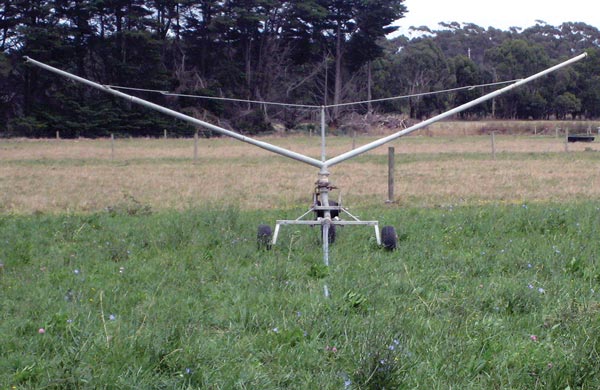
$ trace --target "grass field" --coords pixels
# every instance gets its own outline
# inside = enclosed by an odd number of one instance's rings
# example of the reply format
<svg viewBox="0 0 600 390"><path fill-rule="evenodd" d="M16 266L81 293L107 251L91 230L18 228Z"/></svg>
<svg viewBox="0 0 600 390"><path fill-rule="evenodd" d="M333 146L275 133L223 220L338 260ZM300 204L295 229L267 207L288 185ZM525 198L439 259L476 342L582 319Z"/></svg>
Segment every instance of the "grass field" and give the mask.
<svg viewBox="0 0 600 390"><path fill-rule="evenodd" d="M397 204L386 205L386 148L332 169L332 180L342 188L354 214L397 227L401 246L392 253L376 248L371 229L344 227L331 251L331 268L323 267L318 229L286 227L272 252L256 249L256 225L298 216L307 207L316 171L224 139L202 140L199 160L194 164L191 140L118 140L113 160L109 141L2 141L0 148L1 213L0 218L0 389L413 389L594 389L600 387L600 244L594 239L600 230L598 143L569 145L569 152L554 137L497 137L497 159L491 159L489 137L410 137L397 142ZM269 140L318 157L317 138L297 137ZM332 137L330 155L349 149L350 138ZM323 297L323 284L328 284L332 297Z"/></svg>
<svg viewBox="0 0 600 390"><path fill-rule="evenodd" d="M132 199L156 209L172 209L183 210L208 204L234 204L243 209L277 209L308 205L317 175L317 169L229 139L204 139L199 142L198 159L194 162L193 140L124 139L115 141L114 155L109 140L6 140L0 141L0 213L59 212L92 212L119 205ZM563 138L548 136L498 136L496 140L496 160L492 158L490 136L450 137L406 137L392 143L396 150L395 200L401 205L423 206L428 207L447 204L461 204L537 202L568 202L600 197L600 142L569 144L566 152ZM387 200L387 147L382 147L360 157L331 168L331 179L340 189L347 205L368 206ZM298 136L286 138L270 137L266 141L316 157L320 155L319 138ZM331 136L328 140L328 156L334 156L352 149L352 138ZM355 144L360 145L373 139L360 136Z"/></svg>

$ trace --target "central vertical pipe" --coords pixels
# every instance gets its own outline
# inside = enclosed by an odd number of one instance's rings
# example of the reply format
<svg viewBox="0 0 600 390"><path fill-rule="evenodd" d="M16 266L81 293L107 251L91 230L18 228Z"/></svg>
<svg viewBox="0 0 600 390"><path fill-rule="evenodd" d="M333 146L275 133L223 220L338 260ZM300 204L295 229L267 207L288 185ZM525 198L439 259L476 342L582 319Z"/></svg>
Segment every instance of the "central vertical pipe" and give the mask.
<svg viewBox="0 0 600 390"><path fill-rule="evenodd" d="M329 267L329 230L331 226L331 212L329 209L329 198L328 200L330 186L329 179L329 173L326 166L319 171L319 177L317 183L317 187L320 205L325 208L323 214L324 216L321 222L322 230L322 238L323 260L325 267ZM324 286L324 294L327 299L329 296L329 291L326 283Z"/></svg>
<svg viewBox="0 0 600 390"><path fill-rule="evenodd" d="M326 137L325 130L325 107L321 105L321 161L325 162L326 158L326 142L325 135Z"/></svg>
<svg viewBox="0 0 600 390"><path fill-rule="evenodd" d="M329 227L330 227L328 223L324 223L322 232L323 238L323 243L324 261L324 265L328 267L329 266L328 249L328 241Z"/></svg>
<svg viewBox="0 0 600 390"><path fill-rule="evenodd" d="M326 166L324 166L320 169L317 184L320 205L327 208L323 212L324 217L322 221L322 238L323 260L325 266L329 268L329 232L331 225L331 213L329 209L329 200L328 198L330 185L329 182L329 173ZM326 139L325 116L325 106L321 106L321 161L326 161ZM329 296L329 291L326 283L324 286L324 295L327 299Z"/></svg>

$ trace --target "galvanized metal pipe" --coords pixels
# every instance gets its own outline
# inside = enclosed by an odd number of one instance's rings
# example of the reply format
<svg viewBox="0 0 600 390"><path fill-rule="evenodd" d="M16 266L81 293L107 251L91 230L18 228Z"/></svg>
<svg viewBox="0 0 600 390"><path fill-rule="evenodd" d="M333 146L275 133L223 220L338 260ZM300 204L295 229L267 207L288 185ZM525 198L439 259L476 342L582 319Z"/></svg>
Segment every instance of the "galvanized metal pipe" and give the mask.
<svg viewBox="0 0 600 390"><path fill-rule="evenodd" d="M325 165L328 167L332 166L376 148L396 139L409 134L422 128L463 111L511 90L564 67L582 59L586 57L588 53L584 53L571 59L528 77L518 81L508 86L495 91L443 113L398 132L370 143L351 151L347 152L325 161Z"/></svg>
<svg viewBox="0 0 600 390"><path fill-rule="evenodd" d="M81 77L72 74L27 57L25 57L26 62L55 73L82 83L105 92L106 92L157 111L196 125L204 127L217 133L225 135L256 146L272 152L313 166L319 168L323 168L323 162L318 160L269 143L257 140L192 117L156 104L121 92Z"/></svg>
<svg viewBox="0 0 600 390"><path fill-rule="evenodd" d="M321 132L321 160L324 161L326 160L326 134L325 127L326 129L325 122L325 107L321 106L320 112Z"/></svg>
<svg viewBox="0 0 600 390"><path fill-rule="evenodd" d="M209 129L216 132L256 146L272 152L325 170L329 167L364 153L436 122L463 111L502 94L586 57L588 53L584 53L573 58L493 92L438 115L413 126L350 151L325 161L320 161L302 154L242 135L164 107L124 93L53 67L25 56L27 62L50 71L98 89L126 99L133 102L177 118ZM324 107L321 107L322 159L325 159L324 126Z"/></svg>

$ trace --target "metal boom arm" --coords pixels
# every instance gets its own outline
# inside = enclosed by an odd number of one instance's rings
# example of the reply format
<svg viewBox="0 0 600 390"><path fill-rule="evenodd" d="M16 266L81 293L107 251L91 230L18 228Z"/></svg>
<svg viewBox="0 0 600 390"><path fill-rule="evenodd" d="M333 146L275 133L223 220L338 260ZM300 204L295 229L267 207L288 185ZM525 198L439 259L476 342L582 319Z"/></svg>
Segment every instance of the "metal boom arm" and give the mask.
<svg viewBox="0 0 600 390"><path fill-rule="evenodd" d="M26 62L82 83L130 101L188 122L197 125L204 127L216 132L239 140L298 161L320 168L323 168L323 162L305 155L261 141L240 134L209 123L189 116L148 101L126 94L111 88L61 70L27 57L25 57Z"/></svg>
<svg viewBox="0 0 600 390"><path fill-rule="evenodd" d="M349 152L347 152L325 161L325 166L329 167L364 153L387 143L398 138L409 134L431 124L470 108L536 79L582 59L586 57L588 53L584 53L575 57L526 78L520 80L503 88L497 90L443 113L405 129L360 147Z"/></svg>
<svg viewBox="0 0 600 390"><path fill-rule="evenodd" d="M584 53L505 87L492 92L405 129L367 144L355 149L324 161L320 161L314 158L262 141L257 140L192 117L145 100L135 97L56 68L32 59L25 56L26 62L114 95L174 117L209 129L216 132L256 146L274 153L320 168L322 172L326 172L328 167L332 166L376 148L415 131L477 105L559 69L585 58L588 53ZM324 144L323 143L322 159L325 160ZM324 119L324 111L322 106L322 122Z"/></svg>

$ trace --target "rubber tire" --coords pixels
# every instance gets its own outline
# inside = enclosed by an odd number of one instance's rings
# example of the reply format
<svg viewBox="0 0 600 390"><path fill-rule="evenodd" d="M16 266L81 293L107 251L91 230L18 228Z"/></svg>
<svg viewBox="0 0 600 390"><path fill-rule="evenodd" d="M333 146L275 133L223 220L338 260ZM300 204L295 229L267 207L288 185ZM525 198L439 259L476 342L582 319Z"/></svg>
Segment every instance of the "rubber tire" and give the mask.
<svg viewBox="0 0 600 390"><path fill-rule="evenodd" d="M381 235L382 245L384 249L392 251L397 249L398 243L398 237L394 227L392 226L384 226L381 231Z"/></svg>
<svg viewBox="0 0 600 390"><path fill-rule="evenodd" d="M265 224L261 224L258 226L257 239L257 246L259 250L264 249L271 250L272 244L272 230L270 226Z"/></svg>
<svg viewBox="0 0 600 390"><path fill-rule="evenodd" d="M335 242L336 236L336 229L335 225L331 224L330 223L328 234L328 242L329 244L333 244ZM323 231L323 226L321 226L321 239L322 241Z"/></svg>

